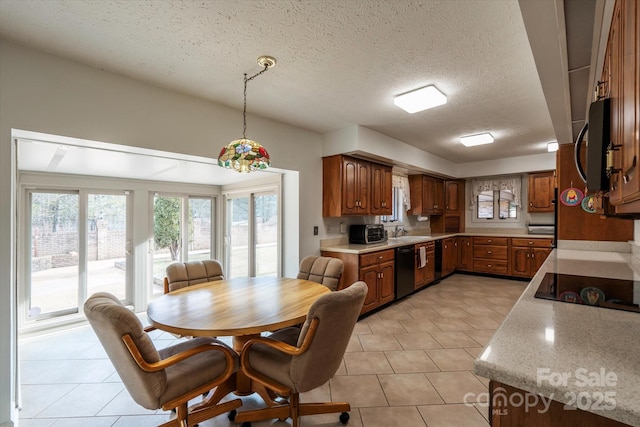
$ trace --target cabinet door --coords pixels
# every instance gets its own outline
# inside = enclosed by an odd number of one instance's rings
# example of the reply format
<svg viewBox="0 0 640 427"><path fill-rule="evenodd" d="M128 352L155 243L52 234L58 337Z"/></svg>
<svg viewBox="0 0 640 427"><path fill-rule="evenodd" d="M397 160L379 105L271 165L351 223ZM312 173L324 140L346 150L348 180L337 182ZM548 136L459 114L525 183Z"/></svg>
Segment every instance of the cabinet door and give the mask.
<svg viewBox="0 0 640 427"><path fill-rule="evenodd" d="M445 213L458 213L460 208L458 202L458 197L460 188L460 183L457 181L445 181Z"/></svg>
<svg viewBox="0 0 640 427"><path fill-rule="evenodd" d="M513 247L511 250L511 254L512 254L510 262L511 270L510 274L513 276L527 277L531 277L531 259L530 248L518 247Z"/></svg>
<svg viewBox="0 0 640 427"><path fill-rule="evenodd" d="M473 252L471 244L471 237L458 237L458 263L457 268L461 270L470 271L472 270L473 262L472 264L473 256Z"/></svg>
<svg viewBox="0 0 640 427"><path fill-rule="evenodd" d="M622 88L622 56L621 52L622 46L622 29L621 2L615 2L612 21L610 29L606 55L608 58L608 70L610 74L602 77L608 82L607 88L609 92L610 102L610 139L614 144L619 145L623 144L621 128L623 121ZM618 205L622 203L622 178L623 174L622 159L622 153L618 151L614 153L614 167L619 170L613 174L610 179L610 202L614 205Z"/></svg>
<svg viewBox="0 0 640 427"><path fill-rule="evenodd" d="M425 285L426 285L428 264L421 268L419 268L420 250L421 247L425 247L426 251L426 244L415 244L415 267L414 271L415 283L414 287L416 289Z"/></svg>
<svg viewBox="0 0 640 427"><path fill-rule="evenodd" d="M433 199L434 203L433 208L433 214L442 214L444 210L445 203L444 188L444 181L440 179L434 178L433 181Z"/></svg>
<svg viewBox="0 0 640 427"><path fill-rule="evenodd" d="M372 309L376 308L379 304L378 279L378 265L373 265L368 267L360 269L359 280L363 281L367 284L368 288L368 292L365 299L361 313L363 313Z"/></svg>
<svg viewBox="0 0 640 427"><path fill-rule="evenodd" d="M552 212L555 210L552 202L554 197L554 174L552 170L548 172L529 174L528 185L528 212Z"/></svg>
<svg viewBox="0 0 640 427"><path fill-rule="evenodd" d="M356 214L358 209L358 204L360 189L358 174L359 174L359 163L354 159L345 157L343 160L343 170L342 193L342 214Z"/></svg>
<svg viewBox="0 0 640 427"><path fill-rule="evenodd" d="M535 275L535 274L547 258L551 252L551 249L547 248L531 248L531 259L530 272L531 276Z"/></svg>
<svg viewBox="0 0 640 427"><path fill-rule="evenodd" d="M395 297L395 288L394 261L388 261L380 264L378 270L380 275L379 280L379 296L380 294L379 303L381 305L393 301Z"/></svg>
<svg viewBox="0 0 640 427"><path fill-rule="evenodd" d="M371 171L371 206L370 213L376 215L392 215L392 169L386 165L372 164Z"/></svg>
<svg viewBox="0 0 640 427"><path fill-rule="evenodd" d="M427 266L424 268L425 272L425 285L432 283L435 279L435 252L434 248L429 249L431 250L427 250Z"/></svg>
<svg viewBox="0 0 640 427"><path fill-rule="evenodd" d="M446 276L454 271L457 264L457 254L456 239L454 238L443 239L442 248L443 253L442 268L442 276Z"/></svg>
<svg viewBox="0 0 640 427"><path fill-rule="evenodd" d="M622 13L621 20L623 25L622 36L620 75L621 98L620 137L619 141L612 139L615 143L622 144L621 157L622 178L621 189L622 200L625 204L640 198L640 174L638 162L640 162L640 60L639 35L640 6L638 1L628 0L622 3Z"/></svg>
<svg viewBox="0 0 640 427"><path fill-rule="evenodd" d="M357 207L357 212L360 214L369 214L369 205L371 182L371 168L369 163L358 161L357 188L357 196L358 200Z"/></svg>
<svg viewBox="0 0 640 427"><path fill-rule="evenodd" d="M443 180L428 176L423 176L423 206L422 214L439 215L443 214L444 204L444 185Z"/></svg>

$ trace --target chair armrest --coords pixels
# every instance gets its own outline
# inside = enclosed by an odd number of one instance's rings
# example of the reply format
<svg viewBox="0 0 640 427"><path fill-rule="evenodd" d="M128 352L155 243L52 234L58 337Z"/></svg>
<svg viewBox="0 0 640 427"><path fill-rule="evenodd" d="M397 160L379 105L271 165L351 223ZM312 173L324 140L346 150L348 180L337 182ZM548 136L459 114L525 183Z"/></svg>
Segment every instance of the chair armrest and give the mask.
<svg viewBox="0 0 640 427"><path fill-rule="evenodd" d="M231 375L235 369L235 363L234 358L236 357L235 353L223 345L216 343L203 344L189 349L154 363L147 362L142 355L129 334L125 334L122 338L127 348L139 367L146 372L156 372L164 369L196 355L208 351L221 351L225 356L227 367L224 373L225 378Z"/></svg>
<svg viewBox="0 0 640 427"><path fill-rule="evenodd" d="M164 277L164 282L163 280L164 286L164 294L170 293L169 292L169 285L168 278L166 277Z"/></svg>
<svg viewBox="0 0 640 427"><path fill-rule="evenodd" d="M249 378L267 386L279 394L284 396L288 394L290 390L285 386L269 378L254 370L249 361L250 347L258 343L266 345L279 351L292 356L297 356L302 354L308 350L318 327L319 320L315 317L310 323L309 328L301 346L297 347L268 337L261 337L248 340L244 345L241 351L240 358L240 365L242 370Z"/></svg>

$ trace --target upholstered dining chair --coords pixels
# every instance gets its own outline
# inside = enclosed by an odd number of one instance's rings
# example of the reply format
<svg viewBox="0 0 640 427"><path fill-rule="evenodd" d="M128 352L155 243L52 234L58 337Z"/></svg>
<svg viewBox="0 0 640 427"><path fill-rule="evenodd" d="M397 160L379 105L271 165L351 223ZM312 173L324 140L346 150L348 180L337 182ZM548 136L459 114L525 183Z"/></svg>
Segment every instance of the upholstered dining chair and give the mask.
<svg viewBox="0 0 640 427"><path fill-rule="evenodd" d="M188 427L231 410L230 419L235 415L235 409L243 404L237 399L216 405L206 405L206 402L190 410L188 408L188 401L218 386L236 372L238 364L238 357L232 349L220 341L205 337L195 338L163 349L157 350L137 316L123 305L114 295L104 292L100 292L92 295L84 304L85 314L129 393L135 402L147 409L175 410L177 416L160 426Z"/></svg>
<svg viewBox="0 0 640 427"><path fill-rule="evenodd" d="M344 265L342 260L336 258L317 256L307 256L301 261L300 270L297 276L298 279L303 279L317 282L326 286L332 291L336 291L339 285L340 278L344 270Z"/></svg>
<svg viewBox="0 0 640 427"><path fill-rule="evenodd" d="M241 371L255 382L264 386L275 399L265 399L266 408L241 412L236 415L235 422L243 422L242 427L250 427L250 421L277 418L281 420L292 418L292 427L299 427L299 416L341 412L340 421L344 424L348 423L350 407L349 402L300 403L299 393L309 391L322 385L331 379L340 365L362 307L367 291L367 286L365 282L360 281L342 290L325 294L316 300L309 309L307 319L302 328L287 328L276 332L268 337L261 337L249 340L244 346L241 353Z"/></svg>
<svg viewBox="0 0 640 427"><path fill-rule="evenodd" d="M166 276L164 280L164 294L191 285L219 280L224 280L224 275L222 265L216 260L202 260L204 261L178 262L174 262L166 267Z"/></svg>

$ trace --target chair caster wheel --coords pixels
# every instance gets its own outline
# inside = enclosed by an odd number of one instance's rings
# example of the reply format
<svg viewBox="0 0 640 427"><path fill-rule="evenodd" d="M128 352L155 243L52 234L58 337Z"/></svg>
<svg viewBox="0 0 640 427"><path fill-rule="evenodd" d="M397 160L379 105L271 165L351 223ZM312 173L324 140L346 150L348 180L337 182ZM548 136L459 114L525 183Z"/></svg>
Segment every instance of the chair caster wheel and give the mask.
<svg viewBox="0 0 640 427"><path fill-rule="evenodd" d="M350 418L350 417L349 413L343 411L339 417L340 422L344 425L346 425L348 422Z"/></svg>
<svg viewBox="0 0 640 427"><path fill-rule="evenodd" d="M237 414L237 412L234 408L234 410L231 410L228 415L228 419L231 421L234 421Z"/></svg>

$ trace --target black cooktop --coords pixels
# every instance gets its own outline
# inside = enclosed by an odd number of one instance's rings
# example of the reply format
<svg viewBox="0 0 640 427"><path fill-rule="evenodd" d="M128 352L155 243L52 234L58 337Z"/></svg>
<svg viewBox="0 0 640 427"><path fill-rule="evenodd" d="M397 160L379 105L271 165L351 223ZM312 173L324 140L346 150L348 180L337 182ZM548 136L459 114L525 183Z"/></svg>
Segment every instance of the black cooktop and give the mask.
<svg viewBox="0 0 640 427"><path fill-rule="evenodd" d="M538 298L585 305L595 307L614 309L636 312L640 312L640 281L593 277L552 273L546 273L534 297Z"/></svg>

